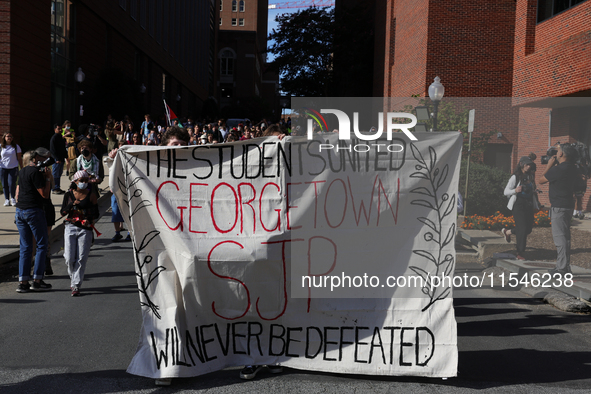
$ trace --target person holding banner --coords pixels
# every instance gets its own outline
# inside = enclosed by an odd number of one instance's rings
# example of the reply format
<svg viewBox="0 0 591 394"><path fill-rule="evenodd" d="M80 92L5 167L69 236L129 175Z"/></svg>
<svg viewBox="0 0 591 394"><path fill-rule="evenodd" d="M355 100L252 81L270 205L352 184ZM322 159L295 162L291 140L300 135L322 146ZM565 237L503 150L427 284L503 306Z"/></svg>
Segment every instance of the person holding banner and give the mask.
<svg viewBox="0 0 591 394"><path fill-rule="evenodd" d="M171 126L164 134L162 139L161 146L188 146L190 139L190 135L184 130L177 126Z"/></svg>
<svg viewBox="0 0 591 394"><path fill-rule="evenodd" d="M60 212L62 216L66 216L65 222L64 243L64 256L71 282L71 297L80 296L80 288L82 284L87 261L92 243L92 237L93 221L99 217L98 203L96 194L92 192L89 186L90 175L84 170L80 170L74 174L70 190L65 194Z"/></svg>
<svg viewBox="0 0 591 394"><path fill-rule="evenodd" d="M511 242L511 234L516 234L517 260L525 260L524 254L526 247L527 237L532 231L534 219L534 210L539 209L535 193L536 188L532 171L533 163L529 157L523 156L520 160L517 168L509 180L504 191L505 196L510 198L507 207L512 210L515 223L515 227L513 230L505 228L501 231L507 242Z"/></svg>

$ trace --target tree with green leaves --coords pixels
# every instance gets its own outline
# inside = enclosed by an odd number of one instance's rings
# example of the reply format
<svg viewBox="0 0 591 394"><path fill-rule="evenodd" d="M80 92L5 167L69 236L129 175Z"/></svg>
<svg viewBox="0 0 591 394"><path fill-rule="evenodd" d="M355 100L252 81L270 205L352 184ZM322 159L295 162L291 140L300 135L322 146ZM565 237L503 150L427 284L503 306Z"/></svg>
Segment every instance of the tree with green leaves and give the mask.
<svg viewBox="0 0 591 394"><path fill-rule="evenodd" d="M270 66L280 74L281 80L281 90L288 95L294 96L325 97L331 95L333 42L335 25L334 20L334 9L311 7L292 13L277 15L275 19L278 24L278 28L273 30L268 39L275 42L266 51L275 56Z"/></svg>
<svg viewBox="0 0 591 394"><path fill-rule="evenodd" d="M457 131L462 133L463 137L463 141L462 158L466 160L469 154L468 146L469 138L468 127L469 109L464 105L454 102L452 98L441 102L438 107L437 126L437 130L442 131ZM484 152L492 135L496 134L497 130L491 130L487 132L474 133L472 137L471 148L471 161L482 162ZM421 106L428 106L431 112L433 103L429 100L422 98L417 103ZM433 129L433 119L422 120L428 130ZM415 113L413 105L406 105L402 112Z"/></svg>

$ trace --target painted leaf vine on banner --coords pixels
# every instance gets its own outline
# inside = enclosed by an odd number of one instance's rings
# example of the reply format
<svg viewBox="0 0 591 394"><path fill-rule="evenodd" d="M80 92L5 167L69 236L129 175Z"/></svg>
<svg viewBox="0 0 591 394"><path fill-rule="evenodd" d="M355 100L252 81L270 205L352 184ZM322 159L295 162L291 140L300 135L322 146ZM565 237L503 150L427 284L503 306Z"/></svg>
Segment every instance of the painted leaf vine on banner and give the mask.
<svg viewBox="0 0 591 394"><path fill-rule="evenodd" d="M152 267L153 256L143 253L150 242L160 234L158 230L153 230L142 236L139 234L141 226L131 226L134 230L134 237L132 237L132 243L134 250L134 257L138 272L136 274L139 279L140 304L145 307L149 308L156 317L160 320L159 306L154 303L150 297L148 290L150 286L162 271L167 269L162 266ZM128 220L132 223L136 214L147 207L152 205L150 201L142 198L143 191L138 187L138 183L145 178L141 177L132 177L133 170L137 163L138 157L119 150L118 154L122 155L123 167L123 179L120 177L116 178L121 191L124 196L123 201L128 208ZM142 238L139 246L133 241Z"/></svg>
<svg viewBox="0 0 591 394"><path fill-rule="evenodd" d="M439 281L438 286L432 286L432 277L448 276L453 272L455 257L450 253L444 254L444 248L454 240L456 226L454 213L456 206L456 196L454 192L451 196L446 192L439 194L440 190L446 183L449 173L449 165L447 164L441 169L437 167L437 151L430 145L428 149L428 160L425 159L416 145L411 143L411 150L416 163L415 168L416 172L412 173L410 177L428 181L429 185L414 188L411 192L420 196L416 199L412 200L411 204L435 211L436 217L435 221L426 217L420 217L416 219L428 228L423 236L424 241L435 246L434 248L419 249L413 250L413 253L426 259L428 268L427 269L416 266L408 267L423 279L422 292L428 297L429 301L422 311L429 309L435 302L447 298L451 292L451 285L446 286L447 282ZM450 225L444 224L451 221ZM451 215L450 219L444 220Z"/></svg>

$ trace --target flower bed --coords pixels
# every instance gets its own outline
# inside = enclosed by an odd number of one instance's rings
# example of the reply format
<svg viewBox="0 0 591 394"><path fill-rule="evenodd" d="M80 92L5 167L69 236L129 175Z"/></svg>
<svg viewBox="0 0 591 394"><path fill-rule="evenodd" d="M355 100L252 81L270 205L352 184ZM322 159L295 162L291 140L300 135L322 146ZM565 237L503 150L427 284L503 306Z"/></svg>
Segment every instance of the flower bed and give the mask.
<svg viewBox="0 0 591 394"><path fill-rule="evenodd" d="M494 215L486 217L477 215L466 216L460 228L468 229L487 230L500 230L503 228L511 228L515 226L514 218L511 216L508 217L497 211ZM533 227L550 227L551 222L547 211L539 211L534 216L534 220Z"/></svg>

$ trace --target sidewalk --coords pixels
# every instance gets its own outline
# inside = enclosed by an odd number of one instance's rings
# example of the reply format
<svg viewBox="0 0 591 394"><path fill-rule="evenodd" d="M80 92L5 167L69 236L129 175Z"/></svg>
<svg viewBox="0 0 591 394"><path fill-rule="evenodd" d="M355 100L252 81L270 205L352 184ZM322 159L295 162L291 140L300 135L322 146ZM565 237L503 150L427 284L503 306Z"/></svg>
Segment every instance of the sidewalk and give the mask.
<svg viewBox="0 0 591 394"><path fill-rule="evenodd" d="M478 253L480 262L492 257L492 264L517 274L517 279L525 278L531 280L532 277L540 277L550 269L555 267L555 262L539 261L520 261L515 259L505 258L497 258L493 257L495 253L501 253L516 249L513 243L507 244L500 232L496 232L488 230L472 230L460 229L457 234L462 240L471 244ZM574 277L573 286L551 287L555 290L558 290L570 295L587 301L591 301L591 270L572 265L572 269ZM581 220L572 218L571 228L591 232L591 219L585 219ZM539 297L543 297L548 288L539 287L534 289L530 287L527 293L533 296Z"/></svg>
<svg viewBox="0 0 591 394"><path fill-rule="evenodd" d="M18 259L19 249L19 235L15 222L15 207L11 206L6 207L0 206L0 265L13 261ZM59 195L51 193L51 197L56 213L56 223L53 227L50 237L50 241L52 245L52 254L57 253L63 246L63 242L52 242L60 240L63 236L63 220L59 211L61 207L63 199L63 194ZM99 187L100 192L99 201L99 209L106 204L110 205L110 197L108 173L108 169L105 165L105 177ZM60 180L62 190L67 190L71 182L68 177L65 170ZM106 210L103 207L101 214Z"/></svg>

